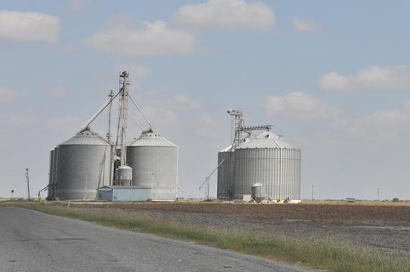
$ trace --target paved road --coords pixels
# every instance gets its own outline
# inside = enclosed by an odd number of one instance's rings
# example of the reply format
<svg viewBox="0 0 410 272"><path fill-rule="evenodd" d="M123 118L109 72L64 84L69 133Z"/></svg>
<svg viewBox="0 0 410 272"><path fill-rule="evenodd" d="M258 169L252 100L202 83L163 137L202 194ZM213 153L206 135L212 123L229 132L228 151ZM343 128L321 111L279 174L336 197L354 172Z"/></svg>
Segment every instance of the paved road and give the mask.
<svg viewBox="0 0 410 272"><path fill-rule="evenodd" d="M0 206L0 272L37 271L41 272L52 271L64 272L69 271L83 272L88 271L114 271L119 272L138 271L145 272L176 271L180 272L185 271L230 271L306 271L291 265L286 265L204 246L161 238L152 235L129 232L101 226L86 222L49 215L24 209Z"/></svg>

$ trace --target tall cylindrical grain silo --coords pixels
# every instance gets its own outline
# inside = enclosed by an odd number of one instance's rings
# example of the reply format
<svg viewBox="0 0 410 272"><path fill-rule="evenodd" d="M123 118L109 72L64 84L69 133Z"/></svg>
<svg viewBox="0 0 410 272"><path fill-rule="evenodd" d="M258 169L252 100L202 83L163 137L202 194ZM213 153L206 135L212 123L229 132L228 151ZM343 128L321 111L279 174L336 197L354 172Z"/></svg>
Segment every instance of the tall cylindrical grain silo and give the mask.
<svg viewBox="0 0 410 272"><path fill-rule="evenodd" d="M96 133L86 128L70 139L58 146L57 157L57 164L55 185L56 193L56 197L61 200L78 199L83 199L92 200L96 199L97 188L109 184L110 170L110 144Z"/></svg>
<svg viewBox="0 0 410 272"><path fill-rule="evenodd" d="M292 146L270 131L266 131L256 136L250 136L235 149L234 154L234 165L233 190L234 198L242 198L244 194L250 195L253 183L262 183L266 197L273 199L279 199L300 200L300 164L301 156L300 149Z"/></svg>
<svg viewBox="0 0 410 272"><path fill-rule="evenodd" d="M56 199L56 189L57 179L58 167L59 149L57 145L54 149L54 154L53 159L54 157L53 167L52 184L51 190L52 194L51 195L51 199L54 200Z"/></svg>
<svg viewBox="0 0 410 272"><path fill-rule="evenodd" d="M217 172L217 199L231 199L233 196L231 186L233 175L233 159L234 153L231 145L218 153L218 164L219 166Z"/></svg>
<svg viewBox="0 0 410 272"><path fill-rule="evenodd" d="M175 200L177 196L178 156L178 149L176 145L151 130L143 132L140 137L127 146L127 163L132 169L132 185L151 189L152 200Z"/></svg>
<svg viewBox="0 0 410 272"><path fill-rule="evenodd" d="M57 177L57 172L58 166L57 168L58 154L58 146L55 146L50 152L50 160L49 175L48 194L47 199L52 200L54 200L56 191L55 189L56 185Z"/></svg>

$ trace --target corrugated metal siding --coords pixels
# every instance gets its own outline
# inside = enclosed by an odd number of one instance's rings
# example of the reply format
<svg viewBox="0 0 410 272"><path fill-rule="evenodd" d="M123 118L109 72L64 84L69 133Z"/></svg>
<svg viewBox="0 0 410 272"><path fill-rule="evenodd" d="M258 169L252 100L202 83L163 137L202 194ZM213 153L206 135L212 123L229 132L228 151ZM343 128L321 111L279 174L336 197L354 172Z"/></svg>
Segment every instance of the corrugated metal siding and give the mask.
<svg viewBox="0 0 410 272"><path fill-rule="evenodd" d="M259 183L263 184L265 190L266 196L275 199L300 199L300 151L296 149L265 148L259 149L250 148L248 149L237 149L234 153L234 179L233 186L234 198L241 199L244 194L251 194L251 188L254 183Z"/></svg>
<svg viewBox="0 0 410 272"><path fill-rule="evenodd" d="M56 179L56 197L62 200L67 199L89 199L91 200L96 198L96 191L98 187L107 184L110 176L110 145L82 145L78 144L68 145L59 145L58 152Z"/></svg>
<svg viewBox="0 0 410 272"><path fill-rule="evenodd" d="M231 184L233 176L233 155L234 153L230 151L222 151L218 153L218 165L224 160L222 164L219 166L217 174L217 197L219 198L228 199L232 198L232 191Z"/></svg>
<svg viewBox="0 0 410 272"><path fill-rule="evenodd" d="M175 200L177 196L178 157L178 150L176 146L133 146L127 146L127 163L133 170L133 174L132 185L142 187L151 188L151 192L152 200Z"/></svg>
<svg viewBox="0 0 410 272"><path fill-rule="evenodd" d="M50 151L49 164L49 176L48 193L48 199L52 199L52 186L53 182L54 166L54 157L55 149L53 149Z"/></svg>
<svg viewBox="0 0 410 272"><path fill-rule="evenodd" d="M58 147L56 147L50 151L50 169L49 178L48 197L49 199L53 200L55 199L56 189L57 178L57 174L58 164L57 166L58 158Z"/></svg>
<svg viewBox="0 0 410 272"><path fill-rule="evenodd" d="M59 147L56 147L54 153L54 166L53 181L52 198L53 199L57 198L56 197L56 190L58 182L58 162L60 155L59 151Z"/></svg>
<svg viewBox="0 0 410 272"><path fill-rule="evenodd" d="M110 177L110 144L97 134L88 129L77 134L54 149L54 164L52 172L52 199L58 198L62 200L77 199L87 199L91 200L96 199L97 191L98 186L108 185Z"/></svg>

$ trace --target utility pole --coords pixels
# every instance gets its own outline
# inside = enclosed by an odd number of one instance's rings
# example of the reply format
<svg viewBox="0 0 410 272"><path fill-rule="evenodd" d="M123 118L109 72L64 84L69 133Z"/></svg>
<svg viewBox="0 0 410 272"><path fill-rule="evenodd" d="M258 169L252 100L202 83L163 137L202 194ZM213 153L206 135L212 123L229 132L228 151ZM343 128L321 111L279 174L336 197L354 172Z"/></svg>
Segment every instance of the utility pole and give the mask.
<svg viewBox="0 0 410 272"><path fill-rule="evenodd" d="M114 155L115 149L111 142L111 137L112 137L111 133L111 129L112 109L112 103L114 95L114 91L112 90L111 89L108 95L110 102L111 100L108 110L108 122L107 141L109 142L110 146L110 167L109 184L111 187L113 180Z"/></svg>
<svg viewBox="0 0 410 272"><path fill-rule="evenodd" d="M377 188L377 193L378 201L380 201L380 187Z"/></svg>
<svg viewBox="0 0 410 272"><path fill-rule="evenodd" d="M108 95L110 102L109 106L108 107L108 123L107 136L106 134L107 140L110 144L111 142L111 126L112 108L112 103L114 95L114 91L112 90L111 89Z"/></svg>
<svg viewBox="0 0 410 272"><path fill-rule="evenodd" d="M30 200L30 192L29 177L29 170L27 167L25 172L27 187L28 197L29 202Z"/></svg>
<svg viewBox="0 0 410 272"><path fill-rule="evenodd" d="M312 202L314 199L314 186L312 183L311 197Z"/></svg>

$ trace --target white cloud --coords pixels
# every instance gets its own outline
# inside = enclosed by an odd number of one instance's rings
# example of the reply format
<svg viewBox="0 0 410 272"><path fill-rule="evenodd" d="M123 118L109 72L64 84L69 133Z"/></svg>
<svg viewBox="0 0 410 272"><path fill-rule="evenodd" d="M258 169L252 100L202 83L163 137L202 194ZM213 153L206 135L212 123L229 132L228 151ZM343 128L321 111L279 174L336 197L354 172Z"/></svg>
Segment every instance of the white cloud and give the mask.
<svg viewBox="0 0 410 272"><path fill-rule="evenodd" d="M59 18L42 13L32 12L24 12L4 10L0 10L0 39L27 42L38 42L42 41L47 42L57 42L60 30L60 25Z"/></svg>
<svg viewBox="0 0 410 272"><path fill-rule="evenodd" d="M16 93L9 89L4 87L0 87L0 103L7 102L15 98L17 95Z"/></svg>
<svg viewBox="0 0 410 272"><path fill-rule="evenodd" d="M67 2L66 1L65 6L66 8L72 10L77 11L87 9L92 7L96 4L88 1L78 0L71 0Z"/></svg>
<svg viewBox="0 0 410 272"><path fill-rule="evenodd" d="M366 138L381 138L383 139L397 137L399 129L410 127L410 101L408 101L400 108L377 112L373 114L368 116L351 119L340 120L334 124L336 128L346 132L352 136Z"/></svg>
<svg viewBox="0 0 410 272"><path fill-rule="evenodd" d="M294 17L293 17L291 21L293 26L296 31L305 32L312 32L322 30L323 27L318 23L312 20L302 20L298 18Z"/></svg>
<svg viewBox="0 0 410 272"><path fill-rule="evenodd" d="M200 103L198 101L191 98L185 95L176 95L165 101L163 101L164 106L167 108L175 110L184 110L197 109L200 107Z"/></svg>
<svg viewBox="0 0 410 272"><path fill-rule="evenodd" d="M82 126L84 124L84 120L78 117L71 116L67 116L65 117L54 117L50 119L48 124L50 129L57 132L70 133L72 134L74 131L78 131Z"/></svg>
<svg viewBox="0 0 410 272"><path fill-rule="evenodd" d="M181 113L188 112L194 110L199 109L201 105L198 101L188 96L184 95L177 95L169 97L158 97L157 95L151 96L152 95L141 97L138 93L135 98L137 102L140 101L144 101L143 105L139 105L142 109L146 116L152 123L154 129L178 131L182 126L181 119L185 119L186 116ZM135 111L132 106L130 115ZM142 123L144 122L141 118L141 116L138 116ZM141 115L138 112L137 115Z"/></svg>
<svg viewBox="0 0 410 272"><path fill-rule="evenodd" d="M175 19L180 23L195 26L202 28L222 28L226 29L240 27L252 29L267 29L273 27L275 23L275 16L273 8L261 2L254 2L248 3L243 0L210 0L207 2L197 4L181 6L175 15Z"/></svg>
<svg viewBox="0 0 410 272"><path fill-rule="evenodd" d="M342 75L336 72L331 72L321 77L318 81L319 86L323 89L331 91L339 91L344 92L353 91L376 90L393 90L410 88L410 65L397 65L395 66L385 66L387 67L373 66L359 71L355 74L351 75Z"/></svg>
<svg viewBox="0 0 410 272"><path fill-rule="evenodd" d="M264 101L264 107L268 115L277 116L281 116L289 118L302 119L329 119L336 118L339 113L338 109L331 106L325 101L311 96L302 92L293 92L283 96L267 96Z"/></svg>
<svg viewBox="0 0 410 272"><path fill-rule="evenodd" d="M132 25L128 24L126 25L118 23L98 32L86 40L86 44L104 52L125 54L137 56L145 56L169 54L189 54L194 52L195 40L194 36L192 34L179 30L169 28L166 22L160 21L156 21L152 23L144 22L142 24Z"/></svg>

